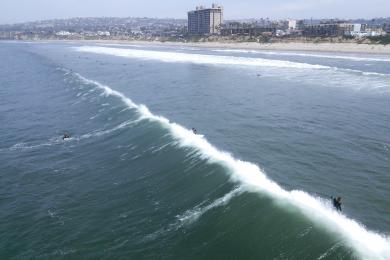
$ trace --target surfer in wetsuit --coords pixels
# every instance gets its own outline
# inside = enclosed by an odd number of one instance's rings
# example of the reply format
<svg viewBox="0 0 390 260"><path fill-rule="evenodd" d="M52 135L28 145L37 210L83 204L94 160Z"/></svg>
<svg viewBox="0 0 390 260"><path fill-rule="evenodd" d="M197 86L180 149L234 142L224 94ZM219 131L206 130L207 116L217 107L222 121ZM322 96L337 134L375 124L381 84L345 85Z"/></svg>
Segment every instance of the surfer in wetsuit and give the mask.
<svg viewBox="0 0 390 260"><path fill-rule="evenodd" d="M194 128L192 128L192 132L196 135L197 134L197 130Z"/></svg>
<svg viewBox="0 0 390 260"><path fill-rule="evenodd" d="M64 140L70 138L70 135L68 133L64 133L62 140L63 139Z"/></svg>
<svg viewBox="0 0 390 260"><path fill-rule="evenodd" d="M341 206L341 197L336 197L338 198L334 197L331 197L334 208L339 211L342 211Z"/></svg>

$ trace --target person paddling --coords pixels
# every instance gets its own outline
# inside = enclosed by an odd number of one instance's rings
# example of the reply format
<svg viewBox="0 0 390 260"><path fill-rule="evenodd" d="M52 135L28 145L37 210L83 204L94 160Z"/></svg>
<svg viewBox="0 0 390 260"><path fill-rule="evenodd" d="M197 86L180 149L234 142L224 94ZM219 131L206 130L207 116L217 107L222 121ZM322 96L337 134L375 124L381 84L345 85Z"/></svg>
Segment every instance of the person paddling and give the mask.
<svg viewBox="0 0 390 260"><path fill-rule="evenodd" d="M193 133L196 135L197 134L197 130L194 128L192 128Z"/></svg>
<svg viewBox="0 0 390 260"><path fill-rule="evenodd" d="M63 139L64 140L70 138L70 135L68 133L64 133L62 140Z"/></svg>

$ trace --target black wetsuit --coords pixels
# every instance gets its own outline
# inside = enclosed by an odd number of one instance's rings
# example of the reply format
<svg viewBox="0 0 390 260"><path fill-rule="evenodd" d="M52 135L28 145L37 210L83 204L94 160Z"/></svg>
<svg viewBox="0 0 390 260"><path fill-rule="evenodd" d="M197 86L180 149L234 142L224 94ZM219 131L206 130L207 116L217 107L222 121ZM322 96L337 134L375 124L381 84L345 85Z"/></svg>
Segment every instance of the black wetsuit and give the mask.
<svg viewBox="0 0 390 260"><path fill-rule="evenodd" d="M335 198L333 198L333 206L339 211L343 210L341 208L341 202L337 201L337 199Z"/></svg>

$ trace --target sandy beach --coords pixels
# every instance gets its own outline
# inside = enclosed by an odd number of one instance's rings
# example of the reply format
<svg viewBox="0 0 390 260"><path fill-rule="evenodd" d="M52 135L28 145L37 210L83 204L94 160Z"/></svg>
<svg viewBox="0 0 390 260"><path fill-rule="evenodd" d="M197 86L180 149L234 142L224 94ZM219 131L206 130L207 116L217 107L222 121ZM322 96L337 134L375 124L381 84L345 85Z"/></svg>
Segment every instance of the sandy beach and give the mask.
<svg viewBox="0 0 390 260"><path fill-rule="evenodd" d="M175 46L179 46L211 48L238 49L267 50L297 51L327 52L359 53L378 54L390 54L390 45L370 44L344 43L304 43L300 42L278 43L266 43L244 42L191 42L187 43L177 42L142 41L113 40L86 40L82 41L71 41L74 42L88 42L112 44L131 44L152 45Z"/></svg>
<svg viewBox="0 0 390 260"><path fill-rule="evenodd" d="M351 43L347 42L343 43L322 43L300 42L287 42L267 43L245 42L186 42L154 41L122 40L63 40L42 39L38 40L29 40L24 42L50 42L87 44L91 43L106 44L139 45L168 46L203 48L238 49L252 50L287 51L316 52L354 53L369 54L381 54L390 55L390 45L359 43Z"/></svg>
<svg viewBox="0 0 390 260"><path fill-rule="evenodd" d="M293 43L295 42L287 43L272 43L268 44L252 43L215 43L212 42L208 43L193 43L188 45L199 46L217 48L225 48L244 49L267 50L299 51L307 51L330 52L346 52L361 53L384 54L390 54L390 45L368 44L344 43Z"/></svg>

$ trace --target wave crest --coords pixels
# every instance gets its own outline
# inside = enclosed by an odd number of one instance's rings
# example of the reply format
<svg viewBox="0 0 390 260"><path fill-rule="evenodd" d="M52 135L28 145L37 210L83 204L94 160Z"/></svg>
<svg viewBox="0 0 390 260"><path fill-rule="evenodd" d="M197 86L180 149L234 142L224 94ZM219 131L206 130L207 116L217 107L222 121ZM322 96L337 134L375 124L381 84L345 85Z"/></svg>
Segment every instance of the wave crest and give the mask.
<svg viewBox="0 0 390 260"><path fill-rule="evenodd" d="M208 142L205 138L200 138L194 135L192 131L163 117L152 114L146 106L135 104L123 94L111 88L96 81L85 78L78 74L74 74L85 84L92 85L104 91L106 95L110 95L119 98L128 106L137 110L141 118L150 120L158 123L163 127L169 130L174 138L178 140L180 146L196 149L202 156L212 162L220 163L227 167L228 171L232 180L240 183L243 190L254 192L265 193L278 201L285 202L290 206L299 209L306 217L323 225L330 231L337 234L364 259L390 259L390 238L366 229L363 225L334 210L327 200L312 196L304 191L298 190L286 191L275 182L269 179L261 169L256 165L252 163L235 159L231 154L219 150ZM226 201L224 197L208 206L190 211L182 216L183 220L195 220L204 212ZM227 193L228 198L233 193Z"/></svg>

